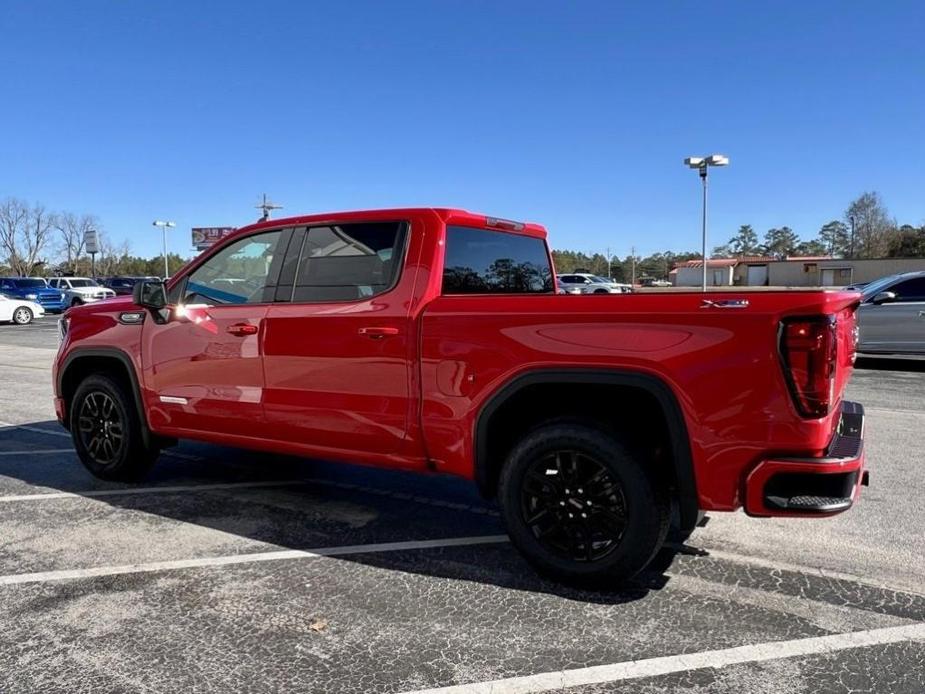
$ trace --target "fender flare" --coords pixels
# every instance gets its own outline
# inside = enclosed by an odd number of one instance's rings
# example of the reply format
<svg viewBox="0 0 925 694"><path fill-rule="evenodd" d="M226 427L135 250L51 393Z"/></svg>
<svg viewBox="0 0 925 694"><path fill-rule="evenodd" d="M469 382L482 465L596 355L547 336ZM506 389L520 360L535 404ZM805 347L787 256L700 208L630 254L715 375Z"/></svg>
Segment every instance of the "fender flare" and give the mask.
<svg viewBox="0 0 925 694"><path fill-rule="evenodd" d="M490 495L492 483L487 441L488 425L495 412L512 397L525 388L540 384L602 384L637 388L650 394L660 406L665 418L670 439L673 466L677 487L677 497L681 528L685 530L693 529L698 521L699 503L688 431L679 402L673 390L659 377L644 373L615 369L576 368L572 369L535 369L514 376L492 394L482 406L476 419L475 434L475 480L479 490L485 496Z"/></svg>
<svg viewBox="0 0 925 694"><path fill-rule="evenodd" d="M152 446L155 438L149 427L142 399L138 375L131 357L121 349L112 347L76 347L67 354L59 368L55 388L57 394L63 396L64 391L63 386L66 375L75 362L83 358L96 358L113 359L119 362L124 368L128 376L131 392L137 411L141 428L142 439L146 447Z"/></svg>

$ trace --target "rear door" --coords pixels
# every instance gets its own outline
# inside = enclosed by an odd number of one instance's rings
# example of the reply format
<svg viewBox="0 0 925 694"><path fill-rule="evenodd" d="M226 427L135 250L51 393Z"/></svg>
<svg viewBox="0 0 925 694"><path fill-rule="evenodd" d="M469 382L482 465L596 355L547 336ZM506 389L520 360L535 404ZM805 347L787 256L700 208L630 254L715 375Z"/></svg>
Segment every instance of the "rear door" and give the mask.
<svg viewBox="0 0 925 694"><path fill-rule="evenodd" d="M158 325L149 315L143 324L142 357L149 415L153 426L207 433L262 437L265 432L263 405L265 383L261 348L268 305L272 301L283 250L292 234L291 228L255 233L232 242L207 259L171 289L171 303L175 305L167 323Z"/></svg>
<svg viewBox="0 0 925 694"><path fill-rule="evenodd" d="M925 353L925 276L901 281L885 289L896 294L895 300L879 304L864 303L859 310L859 320L861 335L861 349L870 351L920 353Z"/></svg>
<svg viewBox="0 0 925 694"><path fill-rule="evenodd" d="M269 308L265 341L266 417L275 438L313 447L319 454L358 451L387 455L398 451L406 436L412 404L410 360L415 336L409 316L414 278L413 270L402 271L409 253L410 225L403 220L319 225L302 229L290 245L278 285L275 304Z"/></svg>

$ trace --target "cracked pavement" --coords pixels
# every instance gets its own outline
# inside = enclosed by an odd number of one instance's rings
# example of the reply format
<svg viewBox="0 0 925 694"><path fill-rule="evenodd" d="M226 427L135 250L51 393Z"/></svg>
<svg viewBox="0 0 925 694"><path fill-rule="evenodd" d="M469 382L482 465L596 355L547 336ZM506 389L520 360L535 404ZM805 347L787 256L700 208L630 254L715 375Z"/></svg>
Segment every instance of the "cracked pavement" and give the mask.
<svg viewBox="0 0 925 694"><path fill-rule="evenodd" d="M410 692L463 684L496 683L495 691L513 691L514 683L505 680L680 656L669 673L612 680L563 689L533 681L524 691L592 692L788 693L925 692L925 641L916 636L860 647L851 644L718 667L684 665L683 655L772 644L805 644L822 637L887 631L925 623L925 526L917 493L925 482L915 435L925 419L925 361L864 360L848 394L869 407L867 441L873 482L858 507L837 518L821 521L769 521L716 513L688 542L713 553L700 557L663 550L647 574L614 592L584 592L539 579L507 543L486 539L503 533L496 511L464 481L305 461L186 442L161 460L140 488L94 480L80 465L53 419L47 370L16 368L17 361L46 365L54 355L53 332L43 325L0 332L0 376L11 385L0 394L0 493L0 692ZM447 538L477 538L474 544L459 546L384 545ZM3 584L3 578L34 574L30 582Z"/></svg>

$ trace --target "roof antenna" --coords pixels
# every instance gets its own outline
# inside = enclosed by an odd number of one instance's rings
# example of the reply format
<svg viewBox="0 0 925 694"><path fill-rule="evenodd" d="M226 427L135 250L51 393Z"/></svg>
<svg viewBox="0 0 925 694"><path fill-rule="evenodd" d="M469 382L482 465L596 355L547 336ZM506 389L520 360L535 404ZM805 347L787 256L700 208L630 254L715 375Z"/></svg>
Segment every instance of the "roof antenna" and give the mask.
<svg viewBox="0 0 925 694"><path fill-rule="evenodd" d="M269 220L271 210L282 209L282 206L268 201L266 193L263 193L261 203L255 206L257 209L261 209L263 213L259 220L261 222Z"/></svg>

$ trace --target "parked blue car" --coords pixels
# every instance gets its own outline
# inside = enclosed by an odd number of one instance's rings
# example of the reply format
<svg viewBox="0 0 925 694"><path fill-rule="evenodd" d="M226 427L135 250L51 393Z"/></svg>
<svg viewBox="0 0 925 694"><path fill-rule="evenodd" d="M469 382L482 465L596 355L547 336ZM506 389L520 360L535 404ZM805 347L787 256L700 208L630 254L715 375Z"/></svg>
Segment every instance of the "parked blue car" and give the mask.
<svg viewBox="0 0 925 694"><path fill-rule="evenodd" d="M65 295L60 291L49 287L44 279L40 278L7 277L0 279L0 291L7 295L33 301L41 305L46 312L60 312L68 307L65 302Z"/></svg>

